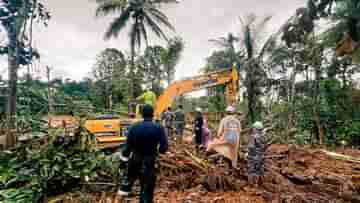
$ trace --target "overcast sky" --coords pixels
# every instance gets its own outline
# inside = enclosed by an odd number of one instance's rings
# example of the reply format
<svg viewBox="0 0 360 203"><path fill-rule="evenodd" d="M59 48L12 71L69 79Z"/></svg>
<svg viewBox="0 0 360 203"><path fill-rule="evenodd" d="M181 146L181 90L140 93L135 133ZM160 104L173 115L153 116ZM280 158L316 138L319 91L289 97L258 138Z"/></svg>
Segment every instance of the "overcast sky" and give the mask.
<svg viewBox="0 0 360 203"><path fill-rule="evenodd" d="M238 17L253 12L260 16L269 14L274 16L269 25L269 31L275 31L293 14L297 8L305 5L305 0L182 0L179 4L168 6L164 9L170 20L176 29L176 34L184 39L185 43L185 48L180 62L177 67L176 76L177 79L184 77L191 76L197 73L205 64L205 59L215 47L208 40L223 36L230 32L239 33L239 22ZM96 5L93 0L47 0L46 3L52 14L52 18L48 27L36 29L36 34L35 45L40 51L42 57L40 63L37 67L43 67L49 64L53 69L54 74L73 79L79 80L88 75L95 61L96 55L104 49L108 47L113 47L127 51L129 46L127 29L123 31L117 40L103 41L104 32L111 21L113 17L103 18L95 18L95 11ZM7 66L4 64L0 70L3 75ZM153 39L152 44L158 43L158 40Z"/></svg>

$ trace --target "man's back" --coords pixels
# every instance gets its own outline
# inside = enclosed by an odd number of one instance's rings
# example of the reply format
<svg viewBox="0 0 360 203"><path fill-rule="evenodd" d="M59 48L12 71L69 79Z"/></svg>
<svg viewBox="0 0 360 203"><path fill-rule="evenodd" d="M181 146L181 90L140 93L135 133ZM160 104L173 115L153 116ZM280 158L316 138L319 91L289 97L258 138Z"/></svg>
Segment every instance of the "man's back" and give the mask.
<svg viewBox="0 0 360 203"><path fill-rule="evenodd" d="M146 120L136 124L130 128L127 143L130 151L142 156L156 156L158 151L163 154L167 151L168 147L167 139L164 132L164 129L150 120ZM158 145L160 145L159 150L158 149Z"/></svg>
<svg viewBox="0 0 360 203"><path fill-rule="evenodd" d="M173 113L170 111L166 111L164 114L165 127L171 127L172 125L173 117Z"/></svg>
<svg viewBox="0 0 360 203"><path fill-rule="evenodd" d="M178 122L185 122L185 115L183 111L181 110L177 110L175 113L175 121Z"/></svg>

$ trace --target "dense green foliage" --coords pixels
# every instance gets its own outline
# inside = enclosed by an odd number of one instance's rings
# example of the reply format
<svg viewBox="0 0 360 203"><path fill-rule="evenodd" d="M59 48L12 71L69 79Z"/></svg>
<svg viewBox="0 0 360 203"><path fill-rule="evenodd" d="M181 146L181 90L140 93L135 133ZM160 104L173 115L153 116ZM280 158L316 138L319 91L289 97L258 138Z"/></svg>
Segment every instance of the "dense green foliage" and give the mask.
<svg viewBox="0 0 360 203"><path fill-rule="evenodd" d="M283 141L296 140L302 140L306 143L338 144L342 141L349 143L357 144L360 137L359 124L359 103L355 96L359 87L356 78L360 71L360 65L356 62L357 50L353 55L340 57L335 54L336 45L341 40L344 33L359 32L360 27L351 27L350 19L356 20L359 16L354 13L359 13L359 1L346 0L338 1L322 1L310 0L306 8L299 8L294 15L283 25L279 31L266 38L258 37L259 29L263 29L269 18L257 20L256 15L249 15L241 19L242 31L239 36L230 35L212 41L221 48L213 52L206 60L205 72L212 71L216 67L227 68L234 63L240 64L242 94L240 103L249 105L243 112L248 115L249 121L271 119ZM223 110L224 103L220 105L224 90L220 88L209 91L211 105ZM331 22L324 33L317 24L320 19Z"/></svg>
<svg viewBox="0 0 360 203"><path fill-rule="evenodd" d="M240 18L240 34L229 33L220 38L208 40L218 48L205 59L206 64L202 71L207 72L236 66L240 73L240 97L238 105L247 117L247 123L271 118L278 131L280 136L290 139L305 137L314 142L337 144L342 140L352 141L359 136L359 87L356 78L360 71L356 58L359 48L350 56L336 56L335 47L345 34L350 34L355 42L359 26L353 27L354 21L358 22L359 0L309 0L307 6L299 9L281 26L280 30L267 36L263 32L266 24L271 18L267 16L262 18L252 14ZM25 120L31 118L26 128L39 130L41 123L37 121L49 111L48 87L51 86L56 113L67 114L81 114L85 111L100 112L126 112L129 99L140 95L146 87L151 88L158 96L173 79L184 45L183 39L176 37L169 40L162 31L161 26L172 28L167 18L160 10L160 5L176 1L152 1L148 0L118 1L98 0L97 16L101 16L115 13L119 14L110 25L106 37L116 37L126 25L130 25L131 53L111 48L106 49L98 54L91 77L78 82L72 81L55 80L48 83L30 79L18 82L18 120ZM196 106L200 106L209 111L215 112L224 111L226 106L223 86L208 89L206 98L192 100L184 97L178 98L177 102L184 103L189 102L189 111ZM146 28L150 28L156 35L167 40L166 46L148 45ZM323 30L319 25L320 20L330 23ZM139 48L143 41L146 42L146 49L134 49ZM42 9L44 19L48 19L48 13ZM3 97L0 102L5 102Z"/></svg>
<svg viewBox="0 0 360 203"><path fill-rule="evenodd" d="M137 77L135 63L136 50L139 50L145 40L146 45L148 45L148 30L152 31L156 36L162 39L168 40L162 27L167 28L171 30L175 30L169 21L168 17L160 10L160 5L178 2L175 0L128 0L130 1L122 0L117 1L107 0L97 0L98 6L96 13L97 16L107 16L115 13L119 15L113 20L105 34L105 38L108 39L118 36L119 32L123 30L128 25L130 25L130 32L129 32L131 56L131 66L129 74L129 78L131 78L129 92L131 98L135 97L135 93L137 82Z"/></svg>

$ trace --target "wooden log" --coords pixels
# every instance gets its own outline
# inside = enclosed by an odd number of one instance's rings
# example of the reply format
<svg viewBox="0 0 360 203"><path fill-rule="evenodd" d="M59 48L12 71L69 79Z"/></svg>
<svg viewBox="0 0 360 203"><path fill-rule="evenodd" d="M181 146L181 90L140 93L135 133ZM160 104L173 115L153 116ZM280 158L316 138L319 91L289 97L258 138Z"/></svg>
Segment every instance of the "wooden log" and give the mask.
<svg viewBox="0 0 360 203"><path fill-rule="evenodd" d="M351 157L353 156L344 155L333 152L332 152L325 150L320 150L320 151L333 158L339 160L347 161L349 162L356 163L360 164L360 160L359 158Z"/></svg>

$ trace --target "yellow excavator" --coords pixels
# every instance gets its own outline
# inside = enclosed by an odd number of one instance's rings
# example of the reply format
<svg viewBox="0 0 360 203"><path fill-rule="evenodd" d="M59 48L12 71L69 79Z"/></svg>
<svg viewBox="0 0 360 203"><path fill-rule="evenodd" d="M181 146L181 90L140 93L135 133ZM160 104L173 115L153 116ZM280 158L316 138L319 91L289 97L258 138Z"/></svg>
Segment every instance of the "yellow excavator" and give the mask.
<svg viewBox="0 0 360 203"><path fill-rule="evenodd" d="M233 68L220 70L197 76L188 78L182 80L176 81L168 86L162 94L160 95L155 103L154 114L156 120L159 120L162 112L166 110L166 108L170 107L177 97L187 93L221 85L225 85L225 93L227 104L232 105L236 103L239 89L239 74L236 68L234 66ZM110 115L106 116L102 116L92 120L87 120L85 123L85 128L96 136L97 141L97 145L99 149L117 147L126 141L127 131L130 125L141 120L139 113L139 109L141 109L141 101L129 101L129 114L129 118L125 119Z"/></svg>

